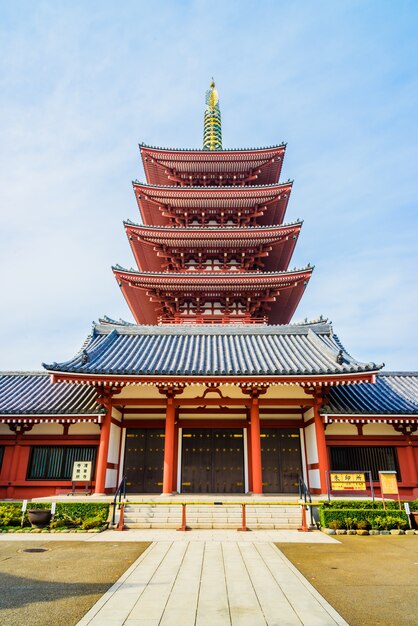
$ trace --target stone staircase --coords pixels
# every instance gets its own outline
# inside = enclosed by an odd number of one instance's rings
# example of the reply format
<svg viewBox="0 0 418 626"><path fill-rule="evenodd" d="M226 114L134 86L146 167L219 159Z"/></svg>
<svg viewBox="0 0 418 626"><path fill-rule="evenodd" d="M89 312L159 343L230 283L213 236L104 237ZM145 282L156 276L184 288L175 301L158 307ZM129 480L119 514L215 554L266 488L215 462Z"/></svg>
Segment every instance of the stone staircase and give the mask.
<svg viewBox="0 0 418 626"><path fill-rule="evenodd" d="M182 504L131 504L126 501L124 519L125 527L133 529L175 529L181 527L182 513ZM225 503L221 505L211 504L187 504L186 513L187 526L193 529L237 529L241 527L242 521L242 509L240 504ZM267 505L246 503L246 526L251 529L297 529L301 524L301 507L282 504Z"/></svg>

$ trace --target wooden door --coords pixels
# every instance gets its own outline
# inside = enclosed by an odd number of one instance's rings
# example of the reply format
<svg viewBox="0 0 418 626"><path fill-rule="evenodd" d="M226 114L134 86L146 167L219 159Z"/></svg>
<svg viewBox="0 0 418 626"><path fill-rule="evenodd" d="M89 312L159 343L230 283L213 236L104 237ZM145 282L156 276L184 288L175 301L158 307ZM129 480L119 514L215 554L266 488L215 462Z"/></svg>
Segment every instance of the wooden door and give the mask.
<svg viewBox="0 0 418 626"><path fill-rule="evenodd" d="M182 472L181 489L183 493L244 493L243 440L243 429L184 429L182 435Z"/></svg>
<svg viewBox="0 0 418 626"><path fill-rule="evenodd" d="M127 429L125 453L125 473L127 477L127 493L161 493L162 489L163 479L164 447L164 429Z"/></svg>
<svg viewBox="0 0 418 626"><path fill-rule="evenodd" d="M298 476L302 473L301 466L300 435L298 429L278 429L262 428L261 433L262 479L263 481L263 493L298 493Z"/></svg>

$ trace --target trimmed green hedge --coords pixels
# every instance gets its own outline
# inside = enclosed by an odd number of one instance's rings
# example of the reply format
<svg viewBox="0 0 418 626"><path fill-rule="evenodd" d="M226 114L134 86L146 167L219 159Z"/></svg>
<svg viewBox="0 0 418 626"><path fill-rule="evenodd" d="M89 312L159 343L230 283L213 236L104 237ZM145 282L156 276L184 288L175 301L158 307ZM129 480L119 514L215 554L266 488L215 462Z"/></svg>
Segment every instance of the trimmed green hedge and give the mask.
<svg viewBox="0 0 418 626"><path fill-rule="evenodd" d="M384 510L383 503L380 501L374 501L376 502L369 501L351 500L353 501L345 500L334 500L330 502L325 502L321 505L325 508L330 509L349 510L347 509L365 510ZM386 508L399 510L399 505L397 501L390 500L386 502Z"/></svg>
<svg viewBox="0 0 418 626"><path fill-rule="evenodd" d="M91 529L101 527L106 523L109 513L109 503L56 503L56 511L50 526L52 528L72 528ZM0 502L0 528L20 527L22 514L21 510L22 502ZM51 503L36 503L28 502L27 509L51 509ZM24 517L24 526L29 526L30 524L26 513Z"/></svg>
<svg viewBox="0 0 418 626"><path fill-rule="evenodd" d="M388 530L399 528L403 529L409 527L407 514L403 511L391 509L386 510L380 509L371 509L361 508L357 509L350 507L343 509L321 506L319 510L319 519L321 527L339 529L365 529Z"/></svg>

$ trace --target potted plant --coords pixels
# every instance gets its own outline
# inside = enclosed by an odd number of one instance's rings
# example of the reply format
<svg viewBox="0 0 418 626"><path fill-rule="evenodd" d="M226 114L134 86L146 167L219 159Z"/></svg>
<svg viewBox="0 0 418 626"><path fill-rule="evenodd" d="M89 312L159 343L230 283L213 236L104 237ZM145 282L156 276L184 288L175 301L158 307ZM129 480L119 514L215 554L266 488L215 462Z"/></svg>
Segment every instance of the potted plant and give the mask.
<svg viewBox="0 0 418 626"><path fill-rule="evenodd" d="M32 527L37 528L44 528L49 525L51 520L52 514L51 510L47 509L29 509L28 512L28 517Z"/></svg>

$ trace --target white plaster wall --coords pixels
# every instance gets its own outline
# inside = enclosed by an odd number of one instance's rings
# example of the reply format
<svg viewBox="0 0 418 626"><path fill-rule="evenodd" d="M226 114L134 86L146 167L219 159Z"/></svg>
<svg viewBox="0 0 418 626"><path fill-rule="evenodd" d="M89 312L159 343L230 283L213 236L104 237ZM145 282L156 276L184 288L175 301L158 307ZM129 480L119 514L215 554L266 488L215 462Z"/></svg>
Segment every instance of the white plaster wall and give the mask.
<svg viewBox="0 0 418 626"><path fill-rule="evenodd" d="M303 414L303 418L305 422L309 420L314 417L314 411L312 407L311 407Z"/></svg>
<svg viewBox="0 0 418 626"><path fill-rule="evenodd" d="M402 433L397 432L391 424L377 423L370 423L364 425L363 430L363 435L391 435L391 436L395 435L402 436Z"/></svg>
<svg viewBox="0 0 418 626"><path fill-rule="evenodd" d="M120 449L120 461L118 473L117 485L119 485L122 479L124 472L125 446L126 448L126 434L127 430L128 429L125 428L121 429L121 437L122 439Z"/></svg>
<svg viewBox="0 0 418 626"><path fill-rule="evenodd" d="M306 484L308 484L308 476L306 462L306 448L304 434L304 429L300 427L299 431L300 439L301 452L302 472L303 479Z"/></svg>
<svg viewBox="0 0 418 626"><path fill-rule="evenodd" d="M41 424L35 424L32 429L27 433L30 435L63 435L63 425L59 424L49 423L43 423Z"/></svg>
<svg viewBox="0 0 418 626"><path fill-rule="evenodd" d="M326 426L325 433L327 435L357 435L358 433L357 428L354 424L346 423L333 423Z"/></svg>
<svg viewBox="0 0 418 626"><path fill-rule="evenodd" d="M320 474L319 469L311 469L307 472L309 473L309 484L311 489L314 488L320 489L321 488L320 481Z"/></svg>
<svg viewBox="0 0 418 626"><path fill-rule="evenodd" d="M121 433L121 428L115 424L111 424L110 433L109 447L108 452L108 462L117 464L119 460L119 449Z"/></svg>
<svg viewBox="0 0 418 626"><path fill-rule="evenodd" d="M122 419L122 415L120 411L114 407L112 407L112 418L113 418L118 421L121 421Z"/></svg>
<svg viewBox="0 0 418 626"><path fill-rule="evenodd" d="M305 441L306 447L307 461L308 465L313 464L318 462L318 454L316 438L316 430L314 424L310 424L309 426L305 427Z"/></svg>
<svg viewBox="0 0 418 626"><path fill-rule="evenodd" d="M3 435L11 435L13 434L8 425L9 424L0 424L0 434Z"/></svg>
<svg viewBox="0 0 418 626"><path fill-rule="evenodd" d="M98 424L90 423L86 423L80 422L82 423L71 424L69 428L69 435L100 435L100 427Z"/></svg>
<svg viewBox="0 0 418 626"><path fill-rule="evenodd" d="M117 470L115 469L107 469L106 472L105 488L115 488L117 483Z"/></svg>

